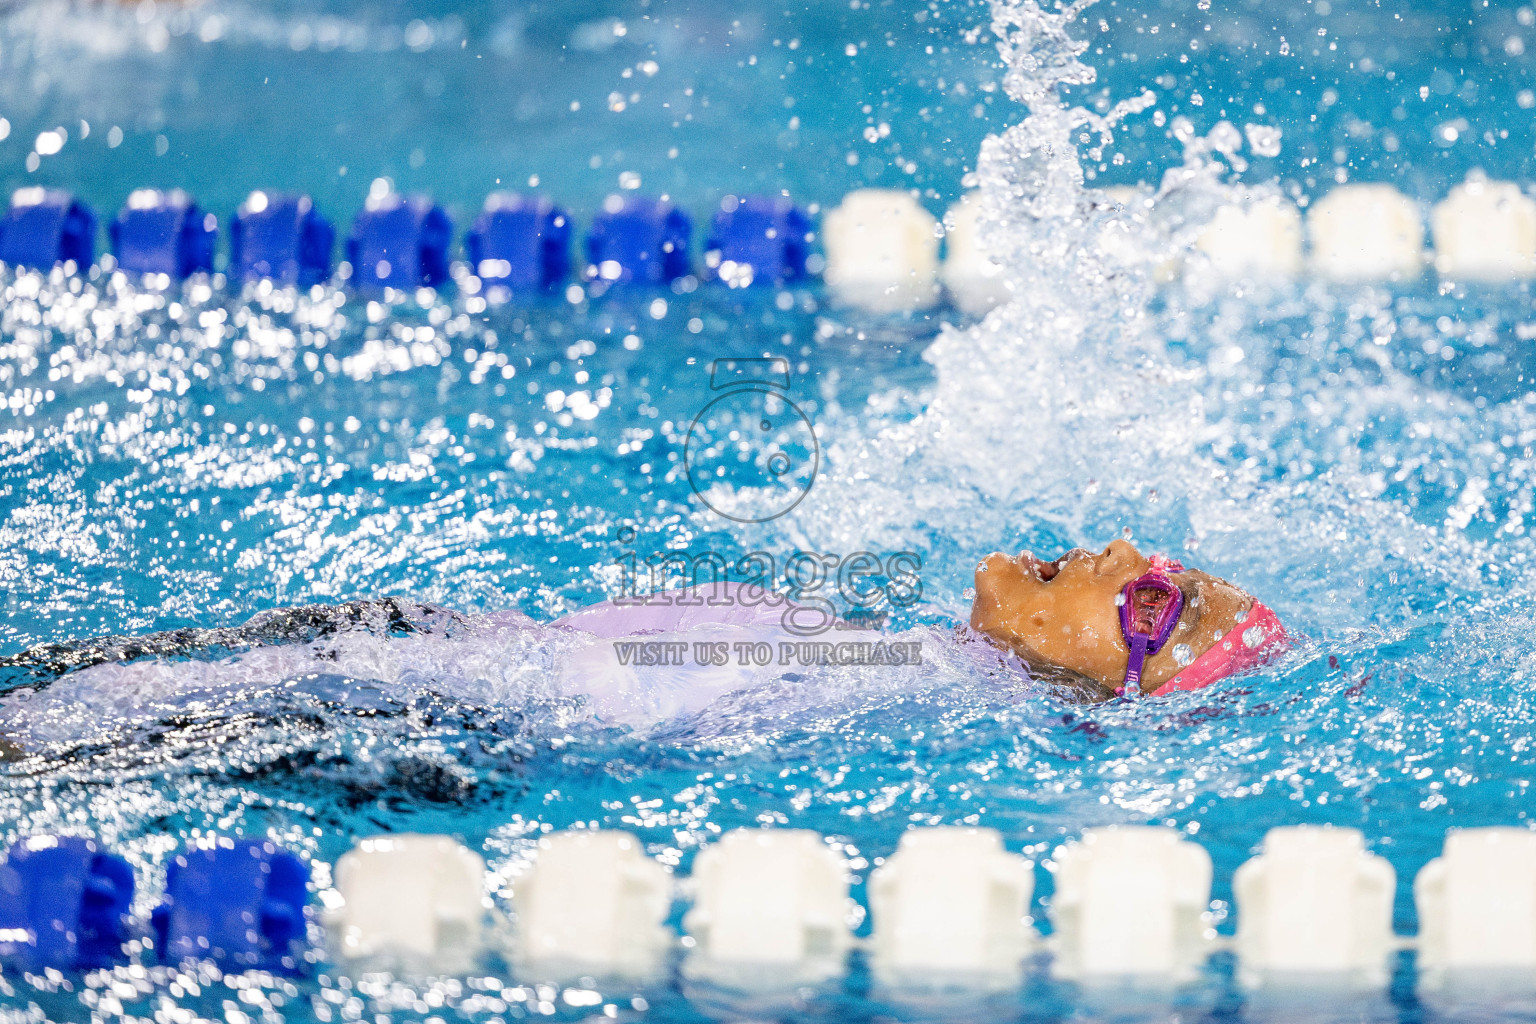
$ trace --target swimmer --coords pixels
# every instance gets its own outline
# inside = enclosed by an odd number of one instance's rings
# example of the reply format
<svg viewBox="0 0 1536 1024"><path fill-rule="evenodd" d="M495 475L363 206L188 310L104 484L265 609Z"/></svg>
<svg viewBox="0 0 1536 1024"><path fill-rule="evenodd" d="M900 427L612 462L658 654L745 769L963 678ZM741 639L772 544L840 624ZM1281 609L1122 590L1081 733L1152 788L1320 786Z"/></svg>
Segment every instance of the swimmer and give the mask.
<svg viewBox="0 0 1536 1024"><path fill-rule="evenodd" d="M970 628L929 634L927 640L973 656L999 647L1015 657L1014 665L1069 698L1092 702L1197 689L1270 660L1286 643L1286 633L1272 611L1235 585L1157 554L1148 558L1126 541L1115 541L1097 556L1078 548L1049 563L1025 552L1016 557L993 553L977 568ZM648 604L599 603L557 620L554 627L609 639L642 638L655 664L646 664L634 643L618 649L637 652L629 659L608 644L574 651L561 662L562 690L586 693L602 718L614 721L659 720L703 707L727 693L766 685L786 671L782 658L753 667L734 658L717 665L703 664L687 655L692 643L757 644L779 653L806 638L784 631L787 604L783 597L747 596L741 584L721 583L665 592ZM679 652L669 665L656 660L669 650Z"/></svg>
<svg viewBox="0 0 1536 1024"><path fill-rule="evenodd" d="M1286 633L1273 612L1238 586L1160 555L1145 556L1128 541L1116 540L1096 556L1078 547L1049 563L1025 551L1014 557L994 552L977 566L970 627L1018 656L1036 677L1057 683L1091 700L1199 689L1229 675L1264 663L1286 645Z"/></svg>
<svg viewBox="0 0 1536 1024"><path fill-rule="evenodd" d="M1116 540L1097 556L1078 548L1049 563L1029 554L988 556L976 572L976 594L969 625L917 625L894 635L860 626L808 638L785 628L797 602L754 586L722 581L662 592L644 601L602 601L545 624L513 609L472 617L392 599L331 607L315 606L262 613L244 627L180 630L143 637L110 637L82 644L52 644L0 659L0 672L49 694L45 701L13 701L0 708L0 763L61 740L60 720L78 723L80 742L92 742L107 723L134 720L145 693L219 706L212 696L250 694L253 680L279 681L338 704L379 692L407 702L428 677L432 692L491 705L572 700L558 712L612 726L650 729L748 693L776 708L787 686L801 685L823 662L805 655L821 648L870 649L871 656L830 661L874 685L920 685L958 673L993 683L1017 701L1040 697L1042 683L1069 700L1098 701L1195 689L1264 663L1287 643L1285 632L1271 611L1235 585ZM383 656L379 643L408 645L409 655Z"/></svg>

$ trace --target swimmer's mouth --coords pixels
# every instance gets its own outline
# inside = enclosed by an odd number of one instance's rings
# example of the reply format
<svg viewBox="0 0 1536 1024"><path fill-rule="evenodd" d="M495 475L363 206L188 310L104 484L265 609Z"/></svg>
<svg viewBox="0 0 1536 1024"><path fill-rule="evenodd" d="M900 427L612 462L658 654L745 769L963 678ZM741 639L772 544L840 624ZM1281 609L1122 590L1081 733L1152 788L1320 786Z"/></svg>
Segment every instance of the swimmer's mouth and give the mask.
<svg viewBox="0 0 1536 1024"><path fill-rule="evenodd" d="M1017 560L1021 567L1037 576L1043 582L1049 582L1055 578L1068 561L1077 555L1087 553L1084 549L1075 548L1068 551L1053 561L1045 561L1026 551L1020 553Z"/></svg>

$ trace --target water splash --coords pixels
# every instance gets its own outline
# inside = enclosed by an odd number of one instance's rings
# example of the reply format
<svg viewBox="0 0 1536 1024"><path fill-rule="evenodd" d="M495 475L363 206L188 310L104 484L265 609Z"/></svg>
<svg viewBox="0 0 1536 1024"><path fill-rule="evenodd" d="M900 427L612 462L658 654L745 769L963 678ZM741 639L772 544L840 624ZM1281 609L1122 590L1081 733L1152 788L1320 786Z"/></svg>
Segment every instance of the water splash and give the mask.
<svg viewBox="0 0 1536 1024"><path fill-rule="evenodd" d="M1086 45L1068 33L1087 2L1046 9L1033 0L999 2L991 10L1008 95L1029 108L1023 120L983 143L977 174L984 245L1003 268L1012 299L974 327L944 330L925 356L937 369L937 386L923 414L871 437L856 424L837 424L833 437L847 431L864 439L831 446L831 471L799 525L802 539L862 540L866 517L849 518L847 508L916 507L917 518L874 526L875 541L895 545L937 532L961 551L981 552L1017 537L1018 511L1072 538L1119 532L1106 505L1142 504L1193 458L1200 420L1197 372L1170 364L1151 328L1154 255L1164 250L1142 204L1127 205L1086 188L1078 144L1086 141L1096 151L1111 142L1118 123L1153 103L1151 92L1122 101L1101 115L1065 101L1063 88L1094 82L1094 70L1077 59Z"/></svg>
<svg viewBox="0 0 1536 1024"><path fill-rule="evenodd" d="M1046 315L1088 300L1094 308L1104 307L1111 287L1118 291L1112 309L1140 308L1146 304L1145 279L1135 261L1116 261L1116 251L1103 245L1099 234L1125 217L1124 209L1086 192L1078 143L1088 143L1090 159L1098 159L1122 119L1145 110L1156 101L1150 91L1119 102L1102 115L1064 101L1064 88L1093 84L1097 73L1078 59L1088 45L1067 32L1093 0L1080 0L1051 11L1030 0L1021 3L999 2L992 4L992 28L1005 69L1003 83L1006 94L1029 110L1022 121L983 141L976 174L981 198L983 245L1007 269L1016 302L1050 304L1033 308ZM1041 290L1041 271L1048 268L1053 284L1079 285L1066 294Z"/></svg>
<svg viewBox="0 0 1536 1024"><path fill-rule="evenodd" d="M1242 134L1226 121L1199 137L1185 120L1172 125L1184 157L1159 185L1124 202L1084 185L1083 146L1094 160L1120 121L1155 102L1150 92L1119 102L1102 116L1068 103L1062 91L1095 79L1070 31L1089 3L1043 7L1035 0L995 0L991 12L1008 94L1028 107L1022 121L983 143L977 174L984 237L1012 296L977 326L945 329L926 354L938 377L928 407L910 422L882 425L844 421L829 425L829 470L783 532L786 542L848 548L854 544L918 545L943 567L972 564L979 553L1016 544L1101 544L1125 528L1149 544L1192 552L1201 564L1250 588L1304 629L1350 630L1426 606L1420 594L1383 603L1384 581L1411 573L1439 598L1487 605L1490 596L1466 565L1525 561L1517 552L1423 516L1382 485L1382 473L1340 434L1310 459L1296 460L1294 427L1335 422L1388 430L1405 451L1465 430L1471 410L1453 396L1432 392L1376 349L1342 344L1287 361L1280 379L1271 337L1276 318L1391 322L1391 298L1250 285L1213 303L1210 289L1159 286L1159 271L1190 254L1191 242L1218 206L1275 193L1275 184L1240 181ZM962 577L932 581L953 615L963 616ZM1476 480L1482 458L1469 450L1448 457ZM1485 489L1473 484L1446 499L1476 506ZM1434 426L1404 415L1408 407L1421 408ZM894 522L880 512L895 507L912 511Z"/></svg>

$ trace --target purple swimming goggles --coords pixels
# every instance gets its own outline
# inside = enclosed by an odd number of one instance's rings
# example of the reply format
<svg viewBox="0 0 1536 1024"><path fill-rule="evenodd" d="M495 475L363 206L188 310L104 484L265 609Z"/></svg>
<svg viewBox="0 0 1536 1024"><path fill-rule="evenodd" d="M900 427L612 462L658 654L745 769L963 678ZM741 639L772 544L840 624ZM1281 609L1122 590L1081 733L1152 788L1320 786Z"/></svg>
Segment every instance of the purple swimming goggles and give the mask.
<svg viewBox="0 0 1536 1024"><path fill-rule="evenodd" d="M1172 581L1170 574L1184 571L1181 563L1161 555L1153 555L1149 572L1127 583L1119 595L1119 616L1122 634L1130 652L1125 678L1122 686L1116 689L1117 696L1138 697L1141 692L1141 677L1146 657L1161 650L1168 640L1182 612L1184 601L1183 593Z"/></svg>

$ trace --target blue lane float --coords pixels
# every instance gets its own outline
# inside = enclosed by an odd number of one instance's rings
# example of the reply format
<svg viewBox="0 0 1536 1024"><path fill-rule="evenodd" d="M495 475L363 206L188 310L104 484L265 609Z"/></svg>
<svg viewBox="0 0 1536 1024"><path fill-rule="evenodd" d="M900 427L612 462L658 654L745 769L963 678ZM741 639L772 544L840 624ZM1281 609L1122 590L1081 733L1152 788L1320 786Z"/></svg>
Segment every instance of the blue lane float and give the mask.
<svg viewBox="0 0 1536 1024"><path fill-rule="evenodd" d="M301 964L309 870L302 860L268 841L220 838L185 849L172 860L167 872L165 899L153 912L151 921L162 961L174 963L187 958L209 959L236 969L262 969L295 973Z"/></svg>
<svg viewBox="0 0 1536 1024"><path fill-rule="evenodd" d="M465 248L473 272L486 286L500 286L516 291L548 290L563 282L570 274L570 223L567 213L542 196L531 197L508 193L494 193L486 199L482 211L465 237Z"/></svg>
<svg viewBox="0 0 1536 1024"><path fill-rule="evenodd" d="M689 245L692 229L690 217L668 200L638 196L610 195L594 218L586 237L587 266L585 273L588 280L610 284L665 285L690 273Z"/></svg>
<svg viewBox="0 0 1536 1024"><path fill-rule="evenodd" d="M231 219L229 228L230 246L229 277L238 281L269 279L280 284L308 287L330 279L335 233L333 225L317 211L309 197L258 190L251 193Z"/></svg>
<svg viewBox="0 0 1536 1024"><path fill-rule="evenodd" d="M810 217L786 196L726 196L713 215L704 255L706 268L712 276L732 287L793 282L808 277L807 264L814 236Z"/></svg>
<svg viewBox="0 0 1536 1024"><path fill-rule="evenodd" d="M97 221L93 210L67 191L34 187L16 189L4 222L0 226L0 262L13 266L49 269L56 265L72 263L78 272L90 267L94 259Z"/></svg>
<svg viewBox="0 0 1536 1024"><path fill-rule="evenodd" d="M127 918L134 892L133 872L126 861L103 850L93 839L78 837L36 836L17 841L9 849L5 863L0 868L0 960L23 970L37 972L49 967L61 969L89 969L108 965L121 959Z"/></svg>
<svg viewBox="0 0 1536 1024"><path fill-rule="evenodd" d="M195 273L212 271L214 248L218 233L216 216L201 210L191 196L181 190L164 191L141 188L130 195L127 203L108 227L111 246L120 269L133 274L163 274L178 282Z"/></svg>
<svg viewBox="0 0 1536 1024"><path fill-rule="evenodd" d="M452 221L443 209L426 196L390 194L371 198L354 220L351 234L347 242L347 257L352 267L352 284L360 290L375 291L390 288L409 290L444 283L449 277L449 249L453 234Z"/></svg>
<svg viewBox="0 0 1536 1024"><path fill-rule="evenodd" d="M1388 186L1339 186L1316 200L1304 216L1293 203L1272 198L1220 207L1176 262L1180 273L1215 280L1290 278L1305 273L1339 281L1412 280L1431 265L1446 280L1504 283L1536 278L1536 205L1518 184L1471 177L1432 209L1433 258L1426 247L1420 209ZM976 203L965 200L953 207L943 229L910 193L863 188L847 195L817 229L811 216L784 196L726 197L711 218L704 244L703 276L735 288L758 283L790 284L821 275L844 301L878 311L922 308L937 299L940 237L946 249L943 280L952 302L976 316L1007 298L999 267L981 244ZM494 193L463 240L475 274L488 285L521 292L556 286L569 275L571 220L548 199ZM603 288L611 284L665 285L690 273L690 218L668 200L612 194L585 234L583 279ZM233 281L267 280L305 288L330 281L335 231L306 196L254 191L231 219L229 274ZM427 198L390 195L372 198L356 222L348 246L359 291L446 283L453 227L447 214ZM138 190L107 229L123 270L181 277L211 267L218 225L184 193ZM46 270L61 266L83 275L94 263L96 220L91 208L64 189L20 188L0 220L0 264ZM1108 207L1141 201L1133 190L1092 190L1093 203Z"/></svg>

